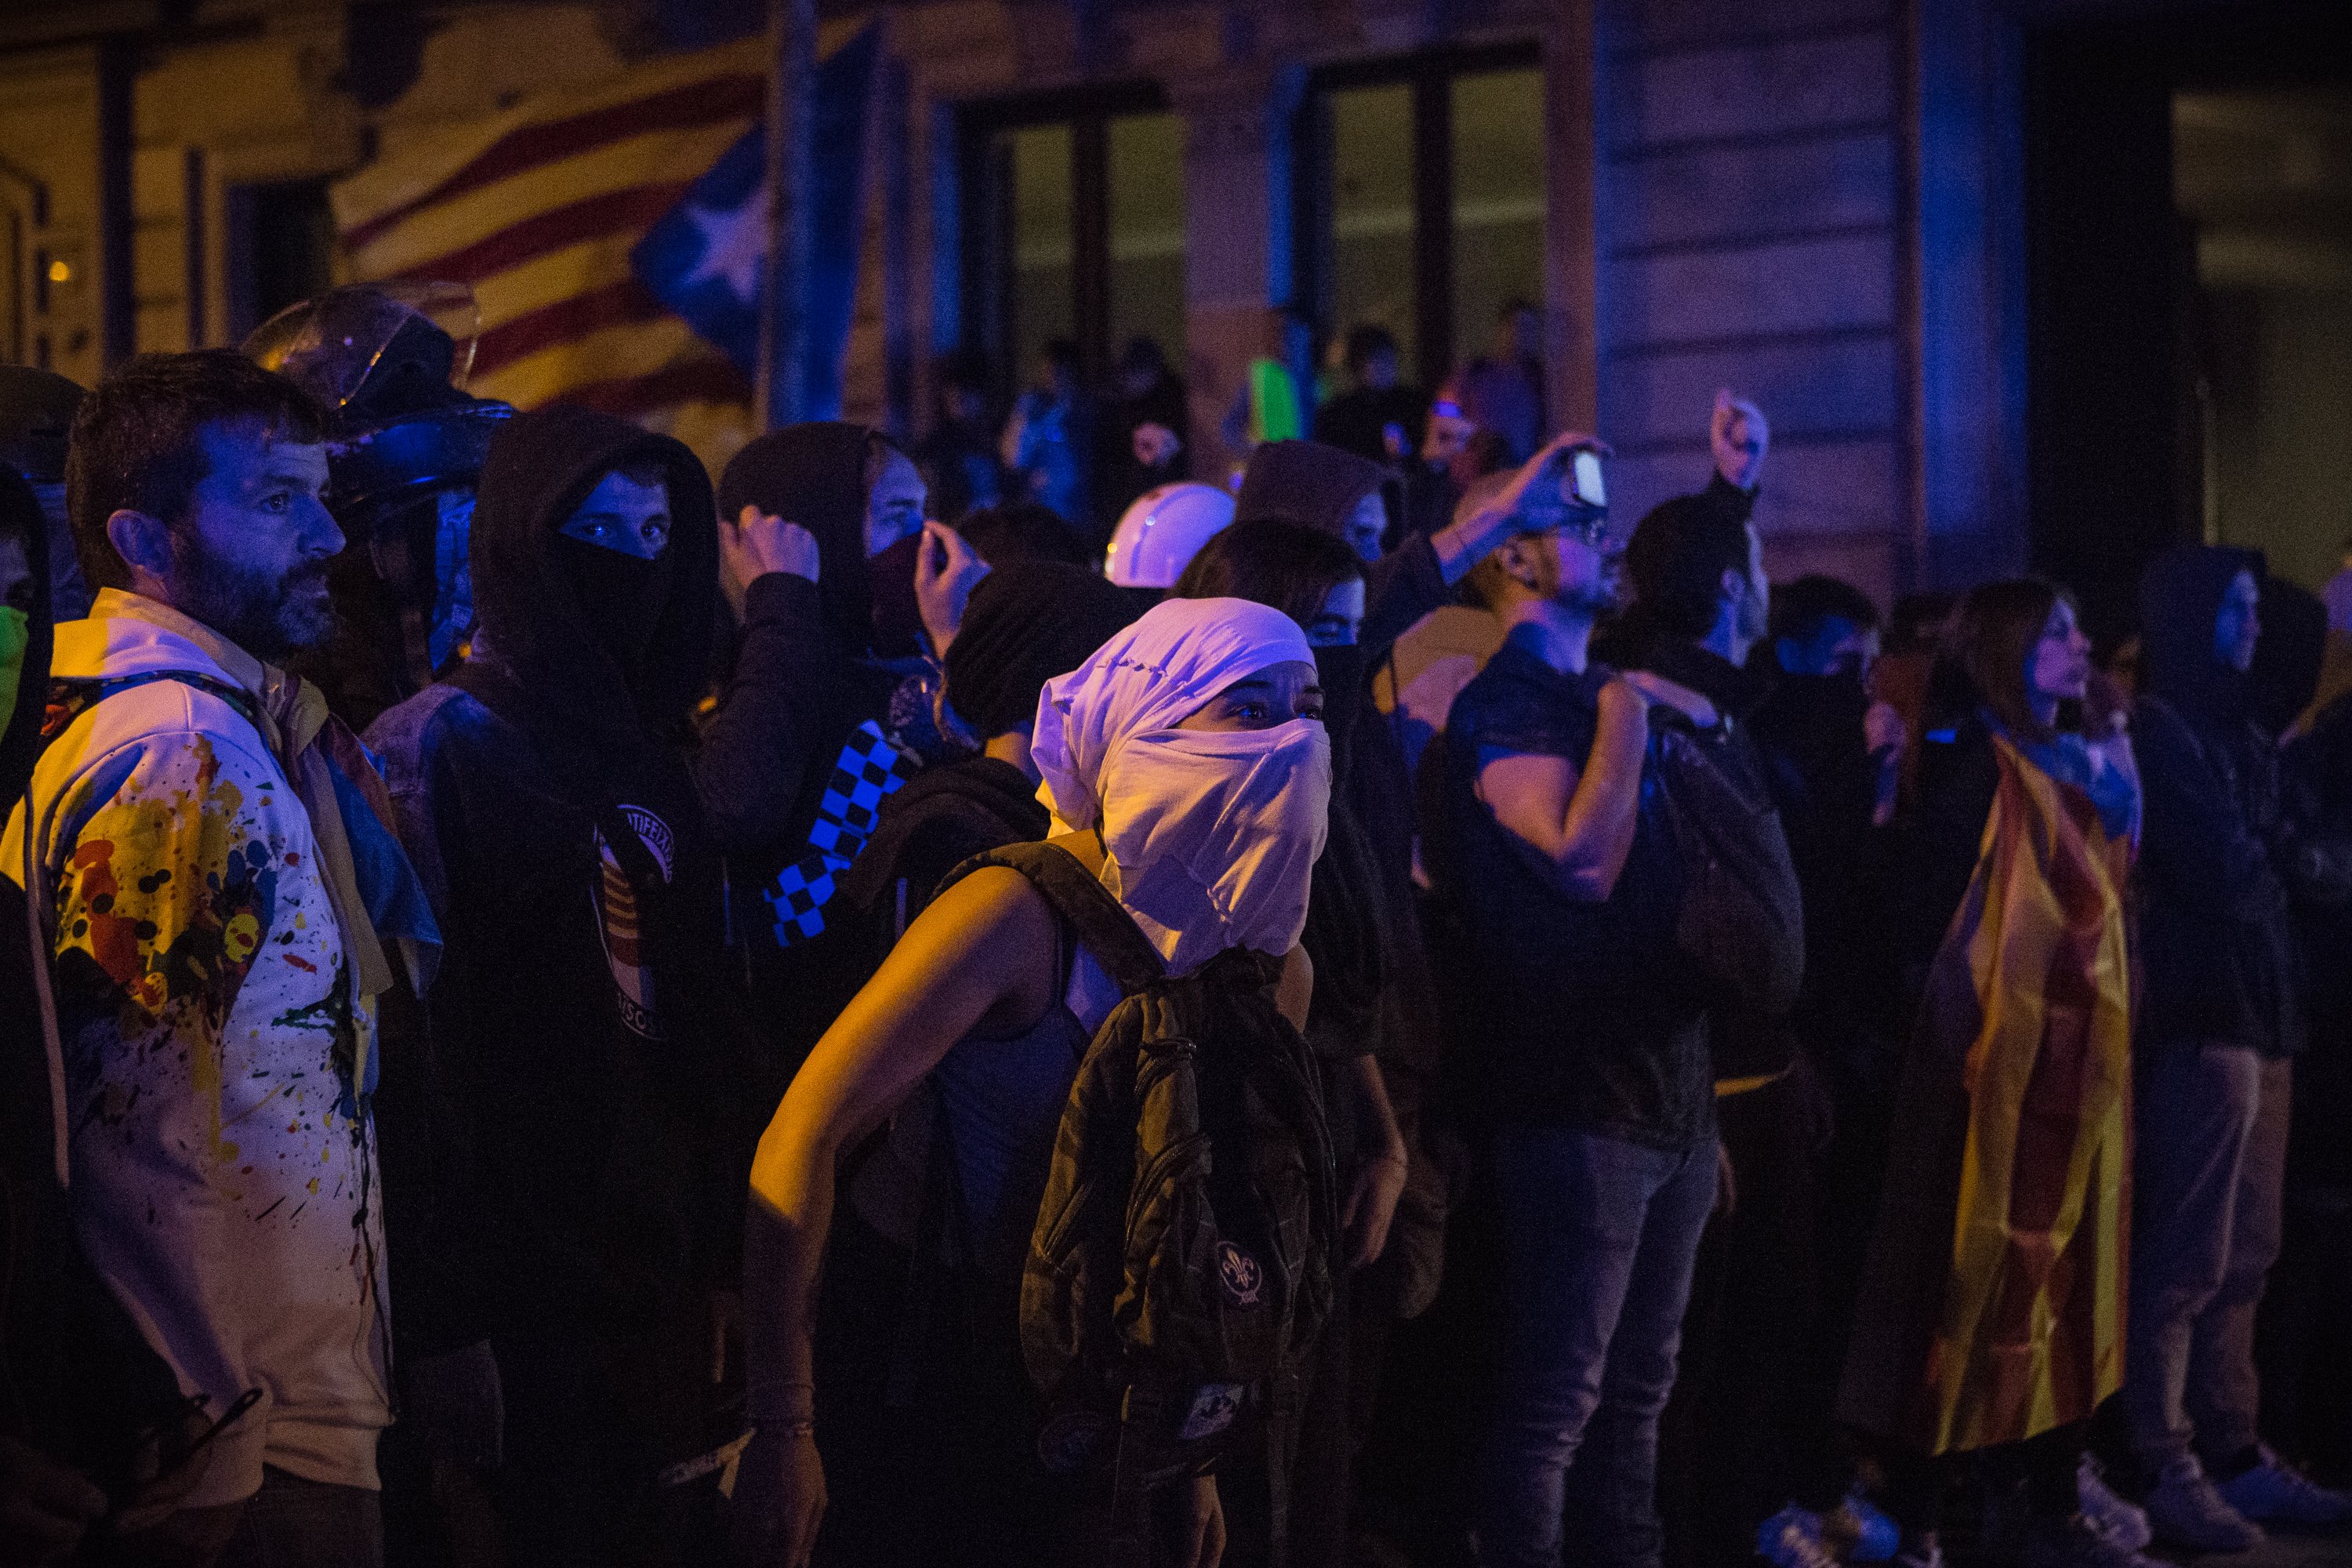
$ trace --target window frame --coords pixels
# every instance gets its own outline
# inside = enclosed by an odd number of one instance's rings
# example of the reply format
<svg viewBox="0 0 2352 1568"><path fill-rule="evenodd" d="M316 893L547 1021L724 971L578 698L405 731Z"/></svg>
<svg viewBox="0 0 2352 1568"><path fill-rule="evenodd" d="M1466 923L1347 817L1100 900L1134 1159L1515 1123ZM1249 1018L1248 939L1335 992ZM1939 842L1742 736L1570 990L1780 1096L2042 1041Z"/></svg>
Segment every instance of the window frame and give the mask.
<svg viewBox="0 0 2352 1568"><path fill-rule="evenodd" d="M1156 80L1138 79L1077 89L1051 90L980 100L960 106L956 121L961 216L959 237L960 345L980 353L996 378L995 394L1009 401L1027 370L1013 358L1017 337L1013 286L1013 193L1008 161L995 142L999 132L1064 123L1071 130L1072 321L1083 374L1090 384L1100 384L1111 363L1109 121L1126 116L1168 112L1171 103Z"/></svg>
<svg viewBox="0 0 2352 1568"><path fill-rule="evenodd" d="M1331 319L1335 267L1333 149L1328 98L1332 89L1402 84L1412 88L1412 202L1415 344L1412 372L1424 388L1437 387L1454 366L1454 274L1452 85L1460 77L1543 68L1540 41L1527 39L1471 46L1457 46L1322 66L1310 72L1291 127L1294 235L1289 298L1335 331L1343 328Z"/></svg>

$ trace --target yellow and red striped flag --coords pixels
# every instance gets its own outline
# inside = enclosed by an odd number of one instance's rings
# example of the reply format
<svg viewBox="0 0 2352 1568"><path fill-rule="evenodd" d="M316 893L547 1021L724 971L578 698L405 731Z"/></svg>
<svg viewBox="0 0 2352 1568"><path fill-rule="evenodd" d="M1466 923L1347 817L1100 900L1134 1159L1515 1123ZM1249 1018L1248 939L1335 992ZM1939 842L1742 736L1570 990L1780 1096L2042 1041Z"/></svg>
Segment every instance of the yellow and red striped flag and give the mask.
<svg viewBox="0 0 2352 1568"><path fill-rule="evenodd" d="M757 38L635 66L600 86L536 93L490 119L449 128L392 153L331 187L338 234L354 280L449 280L472 287L482 327L468 391L526 409L558 399L604 409L682 438L715 469L752 433L748 381L727 356L660 304L631 273L631 247L763 113L765 44Z"/></svg>

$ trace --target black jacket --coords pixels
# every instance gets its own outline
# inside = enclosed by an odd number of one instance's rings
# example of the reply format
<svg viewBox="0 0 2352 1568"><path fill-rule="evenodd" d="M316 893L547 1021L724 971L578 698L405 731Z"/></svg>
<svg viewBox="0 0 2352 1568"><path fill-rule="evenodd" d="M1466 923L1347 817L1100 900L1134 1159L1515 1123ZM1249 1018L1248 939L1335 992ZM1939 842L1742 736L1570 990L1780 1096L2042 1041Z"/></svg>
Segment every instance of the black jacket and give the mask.
<svg viewBox="0 0 2352 1568"><path fill-rule="evenodd" d="M1890 984L1885 909L1886 858L1894 841L1891 830L1874 825L1880 764L1867 749L1864 724L1871 697L1859 680L1851 677L1791 675L1782 672L1750 719L1749 725L1787 839L1804 900L1806 968L1795 1018L1801 1037L1835 1058L1900 1033L1887 1028L1895 989Z"/></svg>
<svg viewBox="0 0 2352 1568"><path fill-rule="evenodd" d="M977 854L1010 844L1044 839L1050 828L1050 815L1036 798L1036 786L1018 769L996 758L977 756L926 769L883 803L872 837L836 889L834 902L840 918L831 923L854 935L854 944L866 955L844 1000L868 978L900 934L926 908L949 873Z"/></svg>
<svg viewBox="0 0 2352 1568"><path fill-rule="evenodd" d="M1724 715L1725 722L1701 738L1715 763L1753 800L1768 799L1767 767L1748 726L1769 689L1759 666L1769 656L1760 655L1747 667L1737 666L1691 641L1639 632L1633 637L1619 637L1610 650L1627 667L1651 671L1701 693ZM1727 1007L1716 1010L1709 1037L1716 1077L1726 1081L1768 1077L1786 1071L1795 1058L1796 1038L1789 1020Z"/></svg>
<svg viewBox="0 0 2352 1568"><path fill-rule="evenodd" d="M473 527L472 567L479 619L473 657L452 679L385 712L367 736L384 761L404 841L435 903L446 946L431 994L387 1016L379 1118L394 1272L402 1278L402 1339L425 1349L564 1323L607 1334L696 1318L705 1291L732 1279L750 1151L757 1131L743 1008L727 962L720 866L688 751L688 711L705 680L716 598L716 528L708 479L685 447L601 414L559 405L518 416L492 443ZM559 528L603 474L625 463L656 463L667 474L673 520L660 610L645 656L630 669L606 649L553 542Z"/></svg>
<svg viewBox="0 0 2352 1568"><path fill-rule="evenodd" d="M2258 555L2210 547L2185 545L2152 562L2142 585L2143 691L2134 710L2133 736L2145 796L2145 826L2138 868L2144 989L2138 1017L2143 1046L2218 1040L2283 1057L2301 1050L2305 1038L2303 981L2282 867L2292 852L2291 829L2283 810L2277 749L2252 721L2245 679L2221 668L2212 653L2217 610L2234 574L2248 569L2262 576Z"/></svg>
<svg viewBox="0 0 2352 1568"><path fill-rule="evenodd" d="M2345 959L2352 951L2352 695L2332 701L2287 751L2285 765L2306 807L2305 838L2298 856L2298 917L2312 987L2308 1051L2296 1064L2289 1162L2291 1181L2300 1189L2326 1188L2338 1197L2352 1190L2352 1139L2344 1134L2352 1122L2352 964Z"/></svg>

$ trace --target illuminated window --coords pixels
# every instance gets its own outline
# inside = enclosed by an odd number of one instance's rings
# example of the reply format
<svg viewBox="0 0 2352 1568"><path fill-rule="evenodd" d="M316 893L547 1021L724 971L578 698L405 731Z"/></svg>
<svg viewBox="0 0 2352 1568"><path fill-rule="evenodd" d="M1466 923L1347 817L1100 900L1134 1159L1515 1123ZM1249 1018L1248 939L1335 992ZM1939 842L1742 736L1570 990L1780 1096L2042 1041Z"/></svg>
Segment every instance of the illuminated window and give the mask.
<svg viewBox="0 0 2352 1568"><path fill-rule="evenodd" d="M1428 55L1334 68L1316 77L1296 127L1296 222L1293 294L1335 336L1361 322L1384 326L1396 337L1407 372L1433 385L1454 365L1487 352L1499 310L1512 300L1541 300L1545 191L1542 81L1529 48Z"/></svg>
<svg viewBox="0 0 2352 1568"><path fill-rule="evenodd" d="M1006 391L1024 382L1043 346L1056 338L1074 341L1090 377L1098 380L1129 337L1148 334L1180 368L1184 355L1184 194L1181 126L1153 88L1138 88L978 106L963 119L961 338L987 354Z"/></svg>

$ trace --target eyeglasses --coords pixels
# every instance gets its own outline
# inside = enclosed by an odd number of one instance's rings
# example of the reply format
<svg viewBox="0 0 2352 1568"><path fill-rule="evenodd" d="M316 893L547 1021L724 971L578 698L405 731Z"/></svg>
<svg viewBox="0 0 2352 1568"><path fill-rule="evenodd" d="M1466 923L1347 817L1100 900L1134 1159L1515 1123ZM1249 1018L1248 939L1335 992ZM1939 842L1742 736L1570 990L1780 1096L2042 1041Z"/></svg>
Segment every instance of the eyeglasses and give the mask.
<svg viewBox="0 0 2352 1568"><path fill-rule="evenodd" d="M1565 534L1589 548L1601 549L1610 539L1610 518L1606 509L1576 508L1557 504L1547 507L1522 506L1523 532L1546 535Z"/></svg>

